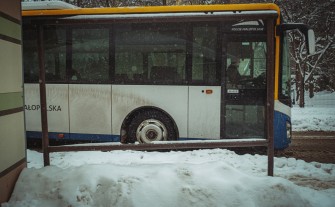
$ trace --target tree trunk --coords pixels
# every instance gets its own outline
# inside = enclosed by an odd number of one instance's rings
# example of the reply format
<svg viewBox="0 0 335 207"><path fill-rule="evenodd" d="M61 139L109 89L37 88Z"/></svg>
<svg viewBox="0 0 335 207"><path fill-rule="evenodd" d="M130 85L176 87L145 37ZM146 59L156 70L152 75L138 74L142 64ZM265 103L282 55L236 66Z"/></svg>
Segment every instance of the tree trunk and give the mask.
<svg viewBox="0 0 335 207"><path fill-rule="evenodd" d="M300 97L299 106L300 108L304 108L305 104L305 97L304 99L305 95L305 72L304 65L302 65L301 70L303 70L299 72L301 76L300 79Z"/></svg>
<svg viewBox="0 0 335 207"><path fill-rule="evenodd" d="M312 98L314 97L314 83L310 82L309 85L309 97Z"/></svg>
<svg viewBox="0 0 335 207"><path fill-rule="evenodd" d="M304 108L305 104L304 96L305 92L305 85L303 79L305 77L301 77L301 78L300 93L299 91L300 95L299 106L300 108Z"/></svg>
<svg viewBox="0 0 335 207"><path fill-rule="evenodd" d="M302 75L302 71L300 71L298 65L296 65L296 89L297 95L296 100L299 101L299 107L303 108L305 103L304 102L304 95L305 91L304 80L304 75Z"/></svg>
<svg viewBox="0 0 335 207"><path fill-rule="evenodd" d="M300 78L301 80L300 75L299 69L296 63L295 77L296 85L295 83L296 91L296 99L295 101L299 102L298 101L300 98Z"/></svg>

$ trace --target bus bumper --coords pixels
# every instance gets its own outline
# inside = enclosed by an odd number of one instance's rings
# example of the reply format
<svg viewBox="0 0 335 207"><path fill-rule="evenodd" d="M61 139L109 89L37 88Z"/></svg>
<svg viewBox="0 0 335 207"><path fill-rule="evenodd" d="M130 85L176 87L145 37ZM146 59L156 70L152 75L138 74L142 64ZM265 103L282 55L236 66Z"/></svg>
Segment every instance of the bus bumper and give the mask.
<svg viewBox="0 0 335 207"><path fill-rule="evenodd" d="M287 115L283 113L276 111L274 113L274 149L278 150L282 150L288 147L291 142L292 132L291 122L291 118Z"/></svg>

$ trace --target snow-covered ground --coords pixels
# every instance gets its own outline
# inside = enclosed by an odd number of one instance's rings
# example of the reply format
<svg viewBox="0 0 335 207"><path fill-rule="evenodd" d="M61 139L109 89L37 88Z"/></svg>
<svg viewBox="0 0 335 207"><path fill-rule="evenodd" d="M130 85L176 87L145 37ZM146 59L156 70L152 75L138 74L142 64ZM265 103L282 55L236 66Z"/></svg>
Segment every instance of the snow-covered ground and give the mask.
<svg viewBox="0 0 335 207"><path fill-rule="evenodd" d="M27 150L28 168L22 171L12 196L9 202L2 204L3 207L16 206L46 206L50 207L67 206L119 206L123 207L139 206L143 207L154 206L184 206L211 206L253 206L257 207L284 206L313 206L318 207L327 206L331 207L335 206L335 164L310 163L292 158L275 158L274 167L274 177L267 177L267 157L259 155L238 155L231 151L220 149L207 150L160 152L116 151L108 152L73 152L51 153L51 166L43 167L42 154L31 150ZM293 130L335 130L335 112L333 104L325 106L309 104L305 109L294 107L292 112ZM325 94L324 97L335 97L334 94Z"/></svg>
<svg viewBox="0 0 335 207"><path fill-rule="evenodd" d="M292 109L292 120L293 130L296 131L335 131L335 93L327 92L316 93L312 99L306 95L305 99L306 105L305 103L305 108L299 108L296 104Z"/></svg>
<svg viewBox="0 0 335 207"><path fill-rule="evenodd" d="M174 206L247 206L263 207L278 206L326 206L333 207L335 203L335 164L308 163L291 158L275 158L275 177L267 177L267 157L258 155L238 155L231 151L219 149L199 150L183 152L148 152L126 151L100 152L79 152L51 153L51 167L42 167L42 154L28 149L28 162L29 168L23 171L18 181L10 202L2 206L73 206L163 206L169 207Z"/></svg>

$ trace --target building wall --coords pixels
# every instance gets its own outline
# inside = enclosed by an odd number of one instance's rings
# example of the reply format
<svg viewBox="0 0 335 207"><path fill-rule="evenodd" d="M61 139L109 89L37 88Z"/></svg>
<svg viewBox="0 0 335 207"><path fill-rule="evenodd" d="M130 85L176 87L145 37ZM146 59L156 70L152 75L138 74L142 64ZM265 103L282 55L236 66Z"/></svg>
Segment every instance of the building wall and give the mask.
<svg viewBox="0 0 335 207"><path fill-rule="evenodd" d="M26 149L24 124L23 99L23 83L21 37L21 0L1 0L0 3L0 203L7 201L12 193L16 181L21 171L26 165Z"/></svg>

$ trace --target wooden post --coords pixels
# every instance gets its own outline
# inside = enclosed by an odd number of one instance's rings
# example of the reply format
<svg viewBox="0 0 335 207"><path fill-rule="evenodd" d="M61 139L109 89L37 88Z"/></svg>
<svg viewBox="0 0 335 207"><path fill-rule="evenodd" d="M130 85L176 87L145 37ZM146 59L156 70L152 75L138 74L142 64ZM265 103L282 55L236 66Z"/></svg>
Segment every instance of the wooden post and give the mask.
<svg viewBox="0 0 335 207"><path fill-rule="evenodd" d="M274 79L275 73L274 74L275 68L275 48L274 41L275 43L275 38L274 29L275 31L273 20L269 19L271 20L267 20L267 61L268 59L267 66L267 88L266 111L266 136L268 140L268 175L273 177L274 161L274 107L274 89L275 77ZM278 38L280 37L275 37Z"/></svg>
<svg viewBox="0 0 335 207"><path fill-rule="evenodd" d="M43 154L44 166L46 166L50 165L49 148L48 128L47 115L46 93L45 75L44 58L44 44L43 27L41 24L38 29L38 48L39 68L39 81L40 95L41 115L42 135L42 146Z"/></svg>

